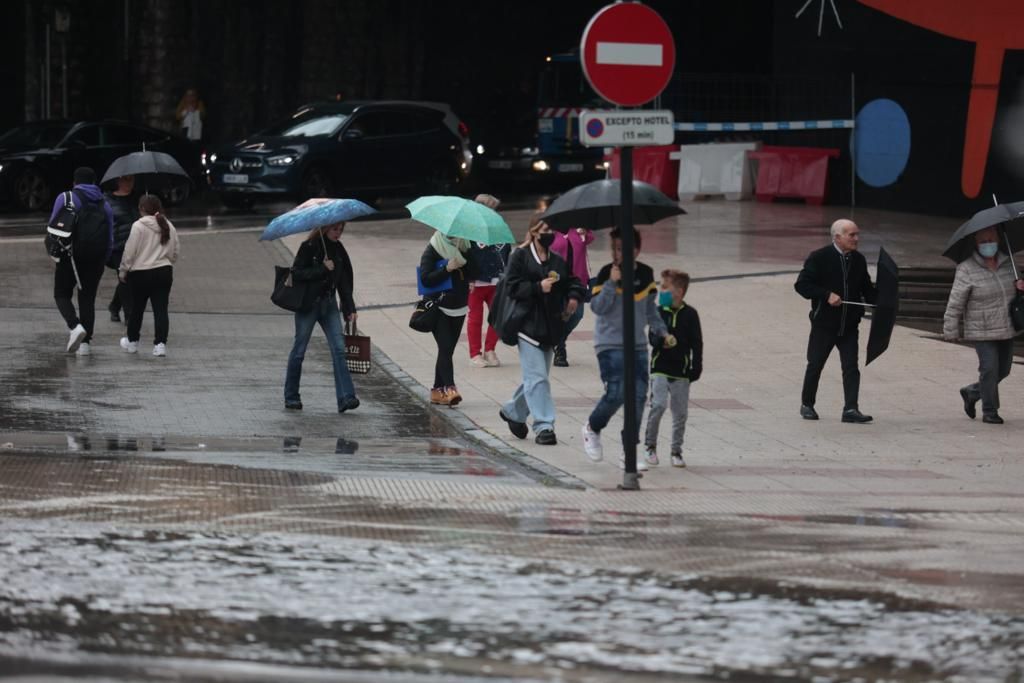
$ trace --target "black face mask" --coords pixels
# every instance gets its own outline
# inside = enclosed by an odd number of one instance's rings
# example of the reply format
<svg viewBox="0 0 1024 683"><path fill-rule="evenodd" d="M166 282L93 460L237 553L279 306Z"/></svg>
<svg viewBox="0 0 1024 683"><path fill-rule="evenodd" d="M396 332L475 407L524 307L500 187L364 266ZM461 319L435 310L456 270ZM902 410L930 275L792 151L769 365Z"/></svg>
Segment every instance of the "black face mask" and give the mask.
<svg viewBox="0 0 1024 683"><path fill-rule="evenodd" d="M553 244L555 237L554 233L543 233L538 236L538 241L543 248L547 249Z"/></svg>

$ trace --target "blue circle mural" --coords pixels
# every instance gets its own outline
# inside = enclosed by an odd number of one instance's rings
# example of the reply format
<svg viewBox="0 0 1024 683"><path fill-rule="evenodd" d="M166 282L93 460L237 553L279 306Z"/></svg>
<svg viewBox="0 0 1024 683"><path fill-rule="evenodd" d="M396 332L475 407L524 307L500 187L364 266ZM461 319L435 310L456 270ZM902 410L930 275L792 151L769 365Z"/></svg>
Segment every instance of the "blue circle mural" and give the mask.
<svg viewBox="0 0 1024 683"><path fill-rule="evenodd" d="M896 182L906 166L909 159L911 146L911 129L909 120L905 112L899 104L889 99L876 99L865 105L856 116L856 129L853 138L855 165L858 178L868 185L874 187L886 187Z"/></svg>

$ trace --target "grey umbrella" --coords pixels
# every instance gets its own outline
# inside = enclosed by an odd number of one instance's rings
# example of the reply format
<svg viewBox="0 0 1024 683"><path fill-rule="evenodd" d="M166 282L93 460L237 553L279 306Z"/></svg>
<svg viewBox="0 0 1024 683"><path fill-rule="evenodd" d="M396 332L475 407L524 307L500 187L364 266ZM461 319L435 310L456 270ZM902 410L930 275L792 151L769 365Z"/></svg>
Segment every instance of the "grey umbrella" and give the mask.
<svg viewBox="0 0 1024 683"><path fill-rule="evenodd" d="M1024 201L1006 204L999 204L976 213L972 218L957 229L947 242L943 255L958 263L970 257L975 248L973 235L986 228L1003 224L1002 234L1004 242L1011 253L1024 249L1024 221L1016 220L1024 217Z"/></svg>
<svg viewBox="0 0 1024 683"><path fill-rule="evenodd" d="M115 159L105 173L101 181L101 185L123 176L135 176L137 183L143 187L146 191L163 189L167 187L190 183L191 179L175 158L166 153L150 151L140 151L131 153Z"/></svg>
<svg viewBox="0 0 1024 683"><path fill-rule="evenodd" d="M611 228L618 225L621 208L621 181L617 179L595 181L575 187L556 199L540 217L553 229L563 232L579 227L593 229ZM686 213L678 204L652 185L639 181L633 181L633 223L642 225L651 224L665 218Z"/></svg>

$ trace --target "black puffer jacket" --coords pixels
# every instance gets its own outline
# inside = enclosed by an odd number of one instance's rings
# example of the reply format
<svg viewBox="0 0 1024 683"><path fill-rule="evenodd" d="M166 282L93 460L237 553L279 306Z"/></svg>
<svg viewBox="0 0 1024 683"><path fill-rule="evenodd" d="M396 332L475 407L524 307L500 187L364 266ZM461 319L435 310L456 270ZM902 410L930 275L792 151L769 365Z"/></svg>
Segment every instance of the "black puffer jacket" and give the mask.
<svg viewBox="0 0 1024 683"><path fill-rule="evenodd" d="M582 303L586 295L586 288L574 275L564 260L548 249L547 259L539 262L532 245L515 250L510 257L505 276L505 286L507 295L527 308L525 319L520 332L544 347L553 347L564 341L564 323L562 316L568 298ZM539 284L553 272L558 274L558 280L547 295Z"/></svg>
<svg viewBox="0 0 1024 683"><path fill-rule="evenodd" d="M353 296L354 278L350 258L341 242L323 241L315 239L304 241L297 252L292 266L293 276L296 281L320 282L320 289L317 299L332 295L334 291L338 291L341 302L341 311L346 318L356 311ZM329 271L323 264L325 253L327 258L333 261L335 266L333 271Z"/></svg>

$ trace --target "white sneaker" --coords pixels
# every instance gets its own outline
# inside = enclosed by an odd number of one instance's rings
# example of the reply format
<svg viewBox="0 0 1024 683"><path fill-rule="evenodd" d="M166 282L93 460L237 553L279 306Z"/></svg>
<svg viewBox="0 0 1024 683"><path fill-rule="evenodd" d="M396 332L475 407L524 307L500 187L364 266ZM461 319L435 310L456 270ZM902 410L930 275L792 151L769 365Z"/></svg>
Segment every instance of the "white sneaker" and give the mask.
<svg viewBox="0 0 1024 683"><path fill-rule="evenodd" d="M120 340L120 346L125 352L135 354L133 353L137 353L138 347L137 342L132 342L126 337L122 337Z"/></svg>
<svg viewBox="0 0 1024 683"><path fill-rule="evenodd" d="M643 456L647 464L651 466L656 466L660 463L657 455L655 446L645 445L644 449Z"/></svg>
<svg viewBox="0 0 1024 683"><path fill-rule="evenodd" d="M648 471L649 467L644 458L639 453L636 459L637 471L640 472ZM621 469L625 470L625 457L624 455L620 457L619 463Z"/></svg>
<svg viewBox="0 0 1024 683"><path fill-rule="evenodd" d="M481 368L487 367L487 364L483 356L479 354L471 358L470 362L474 367Z"/></svg>
<svg viewBox="0 0 1024 683"><path fill-rule="evenodd" d="M166 345L162 343L154 344L153 352L153 356L158 357L166 357Z"/></svg>
<svg viewBox="0 0 1024 683"><path fill-rule="evenodd" d="M485 351L483 355L484 361L487 367L500 367L501 363L497 356L495 350Z"/></svg>
<svg viewBox="0 0 1024 683"><path fill-rule="evenodd" d="M672 454L670 459L672 467L686 468L686 462L681 454Z"/></svg>
<svg viewBox="0 0 1024 683"><path fill-rule="evenodd" d="M87 333L84 327L80 324L79 324L69 332L69 337L66 349L67 353L71 353L76 351L84 338L86 337Z"/></svg>
<svg viewBox="0 0 1024 683"><path fill-rule="evenodd" d="M603 449L600 438L600 434L592 430L588 421L582 428L582 433L584 449L587 458L593 462L600 462L603 458Z"/></svg>
<svg viewBox="0 0 1024 683"><path fill-rule="evenodd" d="M77 356L87 356L91 354L90 343L82 342L78 347L75 352Z"/></svg>

